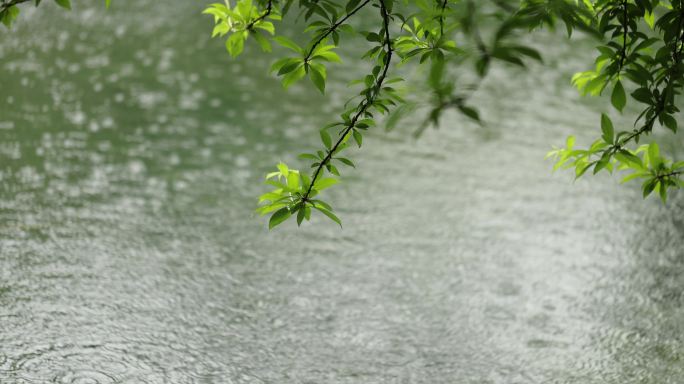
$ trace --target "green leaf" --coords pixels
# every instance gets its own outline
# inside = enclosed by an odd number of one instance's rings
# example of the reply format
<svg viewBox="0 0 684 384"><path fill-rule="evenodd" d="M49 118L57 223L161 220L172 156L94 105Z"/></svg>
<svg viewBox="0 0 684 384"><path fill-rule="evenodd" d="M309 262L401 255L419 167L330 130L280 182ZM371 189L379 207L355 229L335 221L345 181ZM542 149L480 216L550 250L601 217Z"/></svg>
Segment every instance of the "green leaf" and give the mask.
<svg viewBox="0 0 684 384"><path fill-rule="evenodd" d="M589 164L583 163L578 163L575 169L575 179L577 179L581 177L593 164L594 163L587 163Z"/></svg>
<svg viewBox="0 0 684 384"><path fill-rule="evenodd" d="M594 174L598 173L602 169L607 167L611 159L610 152L605 152L603 156L601 157L599 161L597 161L593 172Z"/></svg>
<svg viewBox="0 0 684 384"><path fill-rule="evenodd" d="M307 153L303 153L297 156L300 157L298 158L305 160L311 160L318 161L319 159L318 157L312 154Z"/></svg>
<svg viewBox="0 0 684 384"><path fill-rule="evenodd" d="M230 27L227 22L219 21L219 23L215 25L215 26L212 32L212 38L218 36L223 36L229 32L230 31Z"/></svg>
<svg viewBox="0 0 684 384"><path fill-rule="evenodd" d="M378 42L378 43L382 41L382 39L379 34L378 34L374 32L369 32L367 33L366 34L366 40L370 42Z"/></svg>
<svg viewBox="0 0 684 384"><path fill-rule="evenodd" d="M262 20L256 24L255 23L255 27L266 31L270 34L273 35L275 34L275 28L272 22L264 21Z"/></svg>
<svg viewBox="0 0 684 384"><path fill-rule="evenodd" d="M299 227L305 217L306 213L306 209L302 208L301 207L298 211L297 218L297 223Z"/></svg>
<svg viewBox="0 0 684 384"><path fill-rule="evenodd" d="M571 150L574 146L575 140L576 140L575 136L571 135L566 138L566 148L567 150Z"/></svg>
<svg viewBox="0 0 684 384"><path fill-rule="evenodd" d="M290 39L284 36L278 36L272 39L282 46L290 49L298 53L303 53L303 49L293 41Z"/></svg>
<svg viewBox="0 0 684 384"><path fill-rule="evenodd" d="M20 12L20 8L15 5L14 5L1 12L0 13L0 21L8 28L10 28L14 20L16 19Z"/></svg>
<svg viewBox="0 0 684 384"><path fill-rule="evenodd" d="M613 90L611 97L611 103L617 110L622 111L626 104L626 94L624 89L620 81L618 80Z"/></svg>
<svg viewBox="0 0 684 384"><path fill-rule="evenodd" d="M517 51L521 54L527 56L540 62L543 62L543 59L538 51L530 47L524 46L513 46L511 48Z"/></svg>
<svg viewBox="0 0 684 384"><path fill-rule="evenodd" d="M672 115L664 113L660 115L660 118L663 123L666 127L674 132L677 132L677 123L676 119L674 119Z"/></svg>
<svg viewBox="0 0 684 384"><path fill-rule="evenodd" d="M262 35L262 34L258 32L254 32L252 35L255 39L261 48L263 52L271 52L272 48L270 43L267 38Z"/></svg>
<svg viewBox="0 0 684 384"><path fill-rule="evenodd" d="M341 221L337 216L327 209L314 205L314 208L326 215L328 217L342 227L342 225Z"/></svg>
<svg viewBox="0 0 684 384"><path fill-rule="evenodd" d="M476 66L476 70L478 74L480 77L484 77L488 71L489 65L490 59L489 61L489 56L482 56L481 58L477 60L475 64Z"/></svg>
<svg viewBox="0 0 684 384"><path fill-rule="evenodd" d="M603 134L602 137L606 143L612 144L614 140L614 130L613 125L610 119L606 114L602 113L601 116L601 129Z"/></svg>
<svg viewBox="0 0 684 384"><path fill-rule="evenodd" d="M478 111L474 108L463 105L459 105L458 107L459 111L471 119L476 121L477 122L481 122Z"/></svg>
<svg viewBox="0 0 684 384"><path fill-rule="evenodd" d="M302 78L307 74L303 65L301 65L291 72L288 73L283 77L282 84L284 88L287 88L294 83Z"/></svg>
<svg viewBox="0 0 684 384"><path fill-rule="evenodd" d="M282 208L274 213L271 217L269 221L269 230L280 224L288 219L291 215L291 214L290 210L286 207Z"/></svg>
<svg viewBox="0 0 684 384"><path fill-rule="evenodd" d="M258 202L260 203L264 201L269 201L274 202L280 199L282 196L281 194L273 192L269 192L264 194L259 197Z"/></svg>
<svg viewBox="0 0 684 384"><path fill-rule="evenodd" d="M648 147L648 153L649 161L652 167L655 167L660 161L660 156L659 147L657 143L656 142L652 142Z"/></svg>
<svg viewBox="0 0 684 384"><path fill-rule="evenodd" d="M281 208L286 207L286 203L277 203L273 204L267 205L257 208L256 212L260 214L260 215L264 215L268 213L272 212Z"/></svg>
<svg viewBox="0 0 684 384"><path fill-rule="evenodd" d="M287 59L290 61L285 62L285 64L280 67L277 74L278 76L285 75L292 72L298 68L303 66L303 62L299 59Z"/></svg>
<svg viewBox="0 0 684 384"><path fill-rule="evenodd" d="M621 184L624 183L628 182L634 179L643 177L649 175L646 173L637 172L626 176L620 181Z"/></svg>
<svg viewBox="0 0 684 384"><path fill-rule="evenodd" d="M105 0L106 9L107 8L111 7L110 6L111 0Z"/></svg>
<svg viewBox="0 0 684 384"><path fill-rule="evenodd" d="M353 137L357 144L359 148L362 146L363 138L362 134L359 131L355 130L353 132Z"/></svg>
<svg viewBox="0 0 684 384"><path fill-rule="evenodd" d="M629 167L634 169L643 170L644 168L641 158L624 149L620 149L618 153L615 154L615 157L621 162L628 165Z"/></svg>
<svg viewBox="0 0 684 384"><path fill-rule="evenodd" d="M667 201L667 185L663 182L662 181L658 183L659 190L659 194L663 203L666 203Z"/></svg>
<svg viewBox="0 0 684 384"><path fill-rule="evenodd" d="M287 177L287 187L293 190L298 190L300 186L300 178L298 173L296 172L290 172Z"/></svg>
<svg viewBox="0 0 684 384"><path fill-rule="evenodd" d="M232 57L236 57L240 55L244 49L244 45L246 37L246 32L241 32L237 33L232 33L226 41L226 48L229 53Z"/></svg>
<svg viewBox="0 0 684 384"><path fill-rule="evenodd" d="M326 71L325 66L318 64L311 63L309 74L311 80L323 95L325 91Z"/></svg>
<svg viewBox="0 0 684 384"><path fill-rule="evenodd" d="M55 0L55 1L58 5L62 7L70 10L71 8L70 0Z"/></svg>
<svg viewBox="0 0 684 384"><path fill-rule="evenodd" d="M350 160L346 158L334 158L337 160L348 166L355 168L355 164Z"/></svg>
<svg viewBox="0 0 684 384"><path fill-rule="evenodd" d="M311 57L311 59L321 59L325 61L334 62L338 62L338 63L342 61L338 54L332 51L325 51L316 54Z"/></svg>
<svg viewBox="0 0 684 384"><path fill-rule="evenodd" d="M55 0L55 1L60 7L68 9L71 9L71 2L68 0Z"/></svg>
<svg viewBox="0 0 684 384"><path fill-rule="evenodd" d="M284 163L281 162L277 164L277 167L279 171L282 176L287 177L289 174L289 170L288 166Z"/></svg>
<svg viewBox="0 0 684 384"><path fill-rule="evenodd" d="M332 140L330 135L325 129L321 129L323 130L320 130L320 136L322 141L326 148L330 149L332 145Z"/></svg>
<svg viewBox="0 0 684 384"><path fill-rule="evenodd" d="M345 10L347 14L351 13L356 7L360 2L360 0L350 0L345 7Z"/></svg>
<svg viewBox="0 0 684 384"><path fill-rule="evenodd" d="M270 68L270 73L278 71L278 75L284 74L283 73L283 68L289 65L292 65L292 71L301 61L301 59L297 58L282 58L273 63L271 67Z"/></svg>
<svg viewBox="0 0 684 384"><path fill-rule="evenodd" d="M643 87L637 89L631 94L634 99L642 103L649 104L651 104L653 96L649 89L647 87Z"/></svg>
<svg viewBox="0 0 684 384"><path fill-rule="evenodd" d="M308 188L308 185L309 187L311 181L309 176L302 172L301 174L300 172L300 176L302 183L302 188Z"/></svg>
<svg viewBox="0 0 684 384"><path fill-rule="evenodd" d="M646 11L644 15L644 19L645 21L651 29L654 29L655 17L653 12L650 12Z"/></svg>
<svg viewBox="0 0 684 384"><path fill-rule="evenodd" d="M335 175L340 176L340 174L338 170L335 166L331 164L327 164L326 167L330 173Z"/></svg>
<svg viewBox="0 0 684 384"><path fill-rule="evenodd" d="M321 191L333 185L337 184L340 180L330 177L332 178L326 178L318 179L314 184L314 188L319 191Z"/></svg>
<svg viewBox="0 0 684 384"><path fill-rule="evenodd" d="M309 200L316 205L320 206L330 211L332 211L333 210L331 206L323 201L321 200Z"/></svg>
<svg viewBox="0 0 684 384"><path fill-rule="evenodd" d="M658 179L656 178L652 178L647 180L642 184L643 192L643 198L646 198L655 188L657 184Z"/></svg>

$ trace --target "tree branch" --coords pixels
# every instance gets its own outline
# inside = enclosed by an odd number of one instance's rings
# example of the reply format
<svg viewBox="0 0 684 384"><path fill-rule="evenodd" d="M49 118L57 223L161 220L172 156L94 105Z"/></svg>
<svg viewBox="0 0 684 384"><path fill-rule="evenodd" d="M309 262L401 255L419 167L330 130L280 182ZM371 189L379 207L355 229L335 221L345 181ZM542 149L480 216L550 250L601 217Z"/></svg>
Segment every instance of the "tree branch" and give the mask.
<svg viewBox="0 0 684 384"><path fill-rule="evenodd" d="M347 20L365 6L370 3L370 0L366 0L345 16L333 25L322 35L316 40L309 50L304 60L305 62L309 61L316 47L326 38Z"/></svg>
<svg viewBox="0 0 684 384"><path fill-rule="evenodd" d="M640 128L615 145L616 150L618 150L625 146L628 142L640 136L640 135L651 131L657 117L665 110L668 94L668 90L672 85L673 81L677 80L679 74L677 73L681 60L682 47L677 47L684 42L684 31L682 30L684 26L684 9L680 10L678 38L674 41L673 57L673 64L669 69L663 92L660 92L656 110L651 118Z"/></svg>
<svg viewBox="0 0 684 384"><path fill-rule="evenodd" d="M446 8L447 2L449 0L443 0L442 4L441 5L441 12L439 17L440 31L440 36L443 36L444 34L444 16Z"/></svg>
<svg viewBox="0 0 684 384"><path fill-rule="evenodd" d="M8 2L4 2L1 4L0 5L0 12L4 12L7 9L15 5L16 5L30 1L32 0L11 0Z"/></svg>
<svg viewBox="0 0 684 384"><path fill-rule="evenodd" d="M622 4L623 14L622 28L623 30L623 42L621 51L621 55L619 63L618 71L618 75L622 70L627 54L627 36L629 28L628 25L628 14L627 1L623 0Z"/></svg>
<svg viewBox="0 0 684 384"><path fill-rule="evenodd" d="M347 136L355 127L359 118L364 114L373 103L379 94L387 74L393 54L393 51L389 29L390 16L386 8L383 0L379 0L380 8L380 12L383 20L384 40L385 49L384 66L381 74L376 80L371 92L364 101L363 100L357 108L357 111L346 128L341 132L340 137L317 167L313 174L308 189L301 199L304 203L308 200L314 185L324 166L329 163L337 149L347 137Z"/></svg>
<svg viewBox="0 0 684 384"><path fill-rule="evenodd" d="M267 7L265 12L261 15L253 20L248 24L247 25L245 29L247 30L251 30L254 26L257 23L261 21L267 17L272 13L273 5L273 1L275 0L269 0L267 4Z"/></svg>

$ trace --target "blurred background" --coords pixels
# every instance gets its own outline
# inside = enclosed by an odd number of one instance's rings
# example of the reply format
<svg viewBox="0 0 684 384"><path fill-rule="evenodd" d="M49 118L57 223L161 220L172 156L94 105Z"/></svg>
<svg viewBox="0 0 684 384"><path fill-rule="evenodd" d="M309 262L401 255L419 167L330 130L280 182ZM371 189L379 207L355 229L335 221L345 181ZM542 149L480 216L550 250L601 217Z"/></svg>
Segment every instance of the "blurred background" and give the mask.
<svg viewBox="0 0 684 384"><path fill-rule="evenodd" d="M47 1L36 9L25 5L14 28L0 32L0 383L489 383L650 383L684 383L684 201L679 193L664 205L654 198L642 201L639 185L621 185L606 174L573 182L572 172L551 173L552 162L542 159L552 144L562 144L569 133L586 145L598 134L599 112L610 110L606 99L581 99L569 83L573 73L591 67L593 41L580 35L568 41L562 33L540 32L529 41L543 52L546 63L523 70L497 65L472 100L486 123L482 128L456 113L445 115L439 130L430 129L417 141L411 135L422 116L414 116L390 134L378 128L365 139L363 150L350 153L359 168L346 172L343 184L326 193L344 222L343 230L323 216L298 229L292 220L270 233L263 218L255 217L256 197L267 190L260 182L279 160L300 167L294 155L317 147L317 128L335 118L346 99L357 91L345 83L368 68L355 60L364 44L343 43L345 64L333 66L326 97L305 82L285 91L267 70L275 56L260 54L253 43L239 60L230 59L221 40L211 40L212 18L200 14L206 3L184 1L149 2L116 0L108 11L101 2L77 2L70 13ZM681 134L662 150L682 159ZM635 109L615 121L632 124Z"/></svg>

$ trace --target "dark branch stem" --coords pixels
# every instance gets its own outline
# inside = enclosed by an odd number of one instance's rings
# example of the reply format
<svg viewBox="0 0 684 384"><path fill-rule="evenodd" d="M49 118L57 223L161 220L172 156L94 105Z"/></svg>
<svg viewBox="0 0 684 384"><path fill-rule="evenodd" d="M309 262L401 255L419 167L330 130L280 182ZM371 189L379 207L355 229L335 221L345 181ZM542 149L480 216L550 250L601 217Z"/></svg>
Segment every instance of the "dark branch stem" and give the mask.
<svg viewBox="0 0 684 384"><path fill-rule="evenodd" d="M32 0L9 0L11 1L1 3L0 6L0 12L3 12L7 9L15 5L16 5L30 1Z"/></svg>
<svg viewBox="0 0 684 384"><path fill-rule="evenodd" d="M338 148L347 137L347 136L355 127L359 119L370 107L380 93L381 89L386 77L392 59L393 51L389 29L390 17L383 0L379 0L380 8L380 12L383 20L384 40L385 49L384 66L381 74L377 79L370 93L365 100L360 103L355 114L347 126L340 135L340 137L317 167L312 177L308 188L301 200L304 202L308 201L309 197L314 185L322 170L330 161Z"/></svg>
<svg viewBox="0 0 684 384"><path fill-rule="evenodd" d="M449 0L443 0L442 4L441 5L441 11L439 19L440 29L440 37L444 35L444 16L446 8L447 2Z"/></svg>
<svg viewBox="0 0 684 384"><path fill-rule="evenodd" d="M619 64L618 74L621 72L627 55L627 45L628 23L628 14L627 1L623 0L622 4L623 14L622 26L623 32L623 42Z"/></svg>
<svg viewBox="0 0 684 384"><path fill-rule="evenodd" d="M333 25L323 34L316 40L309 50L304 60L308 62L313 54L314 51L317 46L341 25L361 9L371 2L367 0L361 4L354 9Z"/></svg>
<svg viewBox="0 0 684 384"><path fill-rule="evenodd" d="M275 0L269 0L267 4L267 7L265 12L261 15L253 20L247 25L245 29L250 30L254 27L255 24L261 21L267 17L272 13L273 5L273 1Z"/></svg>
<svg viewBox="0 0 684 384"><path fill-rule="evenodd" d="M684 174L684 171L672 171L674 172L665 173L667 174L658 175L655 177L661 180L664 179L669 178L683 174Z"/></svg>

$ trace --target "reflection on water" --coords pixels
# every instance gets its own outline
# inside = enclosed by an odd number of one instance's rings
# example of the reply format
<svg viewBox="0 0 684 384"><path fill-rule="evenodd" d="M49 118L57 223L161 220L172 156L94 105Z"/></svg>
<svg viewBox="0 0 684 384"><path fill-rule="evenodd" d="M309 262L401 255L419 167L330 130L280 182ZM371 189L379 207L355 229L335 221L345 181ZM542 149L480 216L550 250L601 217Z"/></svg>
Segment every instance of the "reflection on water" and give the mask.
<svg viewBox="0 0 684 384"><path fill-rule="evenodd" d="M332 116L348 91L341 81L332 88L336 98L322 99L309 87L296 87L287 94L266 73L270 59L256 54L231 62L218 41L208 40L209 23L198 14L202 5L179 2L157 6L121 0L108 12L94 5L64 13L47 3L35 11L27 7L16 29L0 36L0 383L684 383L684 245L681 195L664 207L605 177L571 183L567 174L551 175L542 158L547 148L571 132L588 141L600 109L578 99L566 82L572 72L584 68L589 58L573 58L571 46L546 47L548 69L538 68L526 74L496 71L476 97L489 126L479 129L453 114L439 131L429 131L418 143L408 139L411 128L390 134L371 134L364 151L354 155L360 166L332 196L346 224L343 230L322 220L301 229L288 225L271 234L252 213L261 175L273 164L313 145L315 127Z"/></svg>

